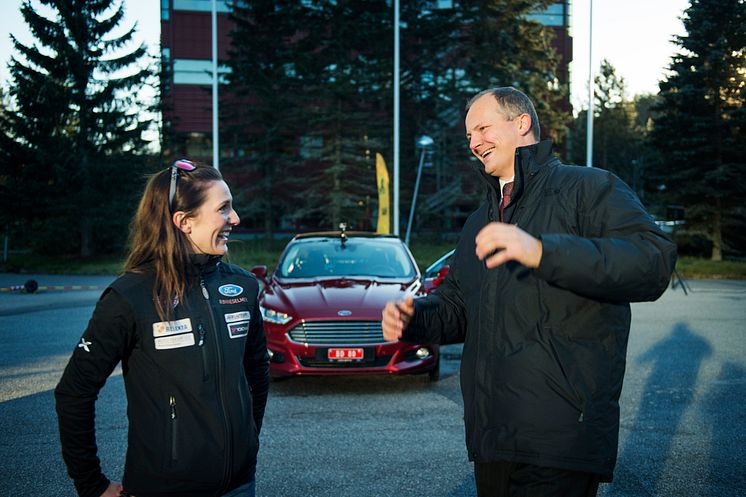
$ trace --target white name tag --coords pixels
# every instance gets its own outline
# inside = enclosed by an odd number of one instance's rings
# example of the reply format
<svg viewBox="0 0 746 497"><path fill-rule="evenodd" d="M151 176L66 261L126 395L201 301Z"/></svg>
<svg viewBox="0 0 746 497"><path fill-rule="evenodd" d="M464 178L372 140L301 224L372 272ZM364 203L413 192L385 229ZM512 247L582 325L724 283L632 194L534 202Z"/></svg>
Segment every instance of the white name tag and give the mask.
<svg viewBox="0 0 746 497"><path fill-rule="evenodd" d="M193 333L186 333L184 334L155 338L155 346L156 350L164 350L184 347L193 346L195 343L195 338Z"/></svg>
<svg viewBox="0 0 746 497"><path fill-rule="evenodd" d="M224 315L226 323L230 323L240 321L246 321L250 320L250 311L244 311L242 312L230 313Z"/></svg>
<svg viewBox="0 0 746 497"><path fill-rule="evenodd" d="M190 332L193 330L190 318L186 318L175 321L161 322L153 323L152 327L153 329L153 337L160 337Z"/></svg>

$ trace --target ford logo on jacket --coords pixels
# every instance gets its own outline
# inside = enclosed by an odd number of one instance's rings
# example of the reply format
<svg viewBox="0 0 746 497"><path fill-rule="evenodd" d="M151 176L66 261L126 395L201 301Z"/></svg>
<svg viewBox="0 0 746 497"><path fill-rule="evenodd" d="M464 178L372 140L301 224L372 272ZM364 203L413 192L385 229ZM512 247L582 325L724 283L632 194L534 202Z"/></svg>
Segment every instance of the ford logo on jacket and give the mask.
<svg viewBox="0 0 746 497"><path fill-rule="evenodd" d="M237 296L243 293L243 288L240 286L232 284L227 284L219 287L218 290L220 294L230 297Z"/></svg>

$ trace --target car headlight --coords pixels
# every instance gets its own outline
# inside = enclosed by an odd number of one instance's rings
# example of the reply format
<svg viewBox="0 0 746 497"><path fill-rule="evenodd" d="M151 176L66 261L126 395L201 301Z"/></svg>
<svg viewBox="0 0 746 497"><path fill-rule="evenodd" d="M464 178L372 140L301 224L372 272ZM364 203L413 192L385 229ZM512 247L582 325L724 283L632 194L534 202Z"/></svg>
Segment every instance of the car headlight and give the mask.
<svg viewBox="0 0 746 497"><path fill-rule="evenodd" d="M281 312L262 306L260 306L261 313L264 320L265 321L276 324L285 324L292 320L292 316L286 313Z"/></svg>

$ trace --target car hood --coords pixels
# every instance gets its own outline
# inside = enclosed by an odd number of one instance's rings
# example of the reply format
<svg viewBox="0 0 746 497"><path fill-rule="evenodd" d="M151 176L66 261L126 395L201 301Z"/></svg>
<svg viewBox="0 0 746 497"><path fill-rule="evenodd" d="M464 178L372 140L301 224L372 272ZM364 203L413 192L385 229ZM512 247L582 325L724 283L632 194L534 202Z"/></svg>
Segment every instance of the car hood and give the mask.
<svg viewBox="0 0 746 497"><path fill-rule="evenodd" d="M288 313L295 319L337 319L341 316L350 319L373 319L380 320L382 309L388 301L400 299L406 294L418 289L420 285L418 279L392 281L349 278L295 281L279 280L273 278L262 298L262 305L278 311Z"/></svg>

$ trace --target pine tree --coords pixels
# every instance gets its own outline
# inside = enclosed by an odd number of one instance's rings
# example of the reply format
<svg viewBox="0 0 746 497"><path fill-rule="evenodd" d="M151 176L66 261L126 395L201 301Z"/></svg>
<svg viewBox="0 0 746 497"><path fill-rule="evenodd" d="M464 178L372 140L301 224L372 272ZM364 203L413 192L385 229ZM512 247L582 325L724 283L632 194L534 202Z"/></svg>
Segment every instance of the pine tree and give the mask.
<svg viewBox="0 0 746 497"><path fill-rule="evenodd" d="M746 4L743 0L692 0L683 18L686 35L676 37L675 41L682 51L673 57L670 66L671 76L660 84L661 103L656 110L661 114L654 124L653 137L663 161L656 173L664 186L668 203L685 206L688 229L705 235L712 243L711 260L721 260L728 236L727 230L730 213L744 205L746 193L743 180L746 170L743 147L746 142L746 123L744 105L746 93Z"/></svg>
<svg viewBox="0 0 746 497"><path fill-rule="evenodd" d="M636 101L627 99L624 78L618 75L613 65L608 60L602 60L600 68L594 80L593 166L611 171L625 181L641 196L644 190L644 181L643 174L648 150L644 146L647 132L643 123L638 123ZM575 126L576 141L580 146L575 147L571 158L574 163L584 164L586 160L587 109L579 113Z"/></svg>
<svg viewBox="0 0 746 497"><path fill-rule="evenodd" d="M267 239L271 240L279 221L286 212L285 205L294 205L291 194L299 189L297 179L301 164L292 152L298 145L298 124L296 108L303 83L297 75L295 67L307 59L310 49L307 42L309 34L298 20L305 18L310 11L299 2L291 0L259 0L250 2L236 2L231 17L236 26L231 33L231 46L226 64L229 68L225 93L232 104L224 106L225 142L235 144L236 150L235 159L223 161L223 173L231 177L236 207L242 214L245 226L251 227L251 219L263 230Z"/></svg>
<svg viewBox="0 0 746 497"><path fill-rule="evenodd" d="M238 188L242 211L262 216L267 237L282 214L296 223L334 226L344 220L350 227L366 223L364 211L367 196L375 193L374 157L382 140L379 130L390 131L390 117L381 118L382 102L390 101L390 48L386 42L391 36L383 35L386 6L383 1L320 1L254 2L235 6L236 28L233 32L228 89L235 98L229 119L231 139L244 143L251 153L223 169L247 178Z"/></svg>
<svg viewBox="0 0 746 497"><path fill-rule="evenodd" d="M465 103L479 91L493 87L513 86L526 93L535 104L540 121L543 138L551 138L556 144L564 138L569 114L563 111L558 103L564 95L569 95L569 82L560 83L557 74L558 60L551 46L551 33L546 27L528 18L529 13L540 11L552 2L544 0L468 0L454 1L450 9L427 9L426 5L433 2L407 2L402 14L406 26L402 35L402 117L402 157L415 164L418 152L414 148L417 135L428 134L434 138L436 147L433 157L435 182L442 186L461 182L462 189L473 192L469 200L461 193L451 194L441 208L451 210L454 202L475 204L482 194L470 184L474 179L468 149L465 145L463 123ZM422 212L434 228L442 226L443 212ZM416 167L409 167L402 186L415 183ZM434 186L424 178L421 193L433 192ZM404 198L412 198L406 192Z"/></svg>
<svg viewBox="0 0 746 497"><path fill-rule="evenodd" d="M16 53L10 61L11 85L9 91L12 104L0 118L1 133L0 174L6 181L2 186L3 210L35 227L36 239L41 241L47 251L61 252L76 247L84 258L93 255L97 248L113 248L121 244L137 187L147 162L141 154L146 145L141 133L150 125L150 119L136 112L146 110L139 104L137 91L143 87L150 72L141 66L147 53L144 45L129 49L136 26L118 37L111 34L121 23L124 15L123 4L112 0L38 0L53 15L49 18L36 10L30 0L25 0L20 11L36 41L28 46L11 37Z"/></svg>
<svg viewBox="0 0 746 497"><path fill-rule="evenodd" d="M228 90L236 99L229 107L230 137L226 141L245 145L247 156L222 169L244 179L233 182L243 214L262 216L267 233L283 215L299 224L335 225L342 220L353 226L367 227L366 204L375 194L374 154L379 151L391 166L393 123L393 12L387 0L338 0L236 2ZM566 89L556 81L556 61L546 28L526 18L529 13L549 4L549 0L487 0L453 3L453 9L441 9L426 1L401 2L401 199L409 199L415 179L419 152L415 148L416 137L425 133L435 138L437 153L433 154L440 186L461 182L458 171L470 168L469 154L463 138L463 105L480 90L494 86L515 86L527 92L537 104L544 136L560 139L565 131L564 115L556 104ZM463 198L457 190L450 197Z"/></svg>
<svg viewBox="0 0 746 497"><path fill-rule="evenodd" d="M342 221L353 229L371 229L369 199L376 194L375 152L388 155L391 127L391 93L390 84L393 65L390 9L380 0L319 1L314 40L317 48L310 64L304 65L305 97L320 110L308 115L308 128L323 142L317 173L308 179L314 193L308 197L307 208L310 214L318 216L324 225L335 227Z"/></svg>

